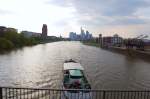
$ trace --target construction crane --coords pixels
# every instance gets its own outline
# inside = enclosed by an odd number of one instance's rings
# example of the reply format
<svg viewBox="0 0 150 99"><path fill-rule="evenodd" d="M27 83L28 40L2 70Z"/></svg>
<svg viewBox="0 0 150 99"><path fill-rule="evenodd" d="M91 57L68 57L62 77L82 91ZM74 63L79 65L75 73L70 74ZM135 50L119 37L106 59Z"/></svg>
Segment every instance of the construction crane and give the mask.
<svg viewBox="0 0 150 99"><path fill-rule="evenodd" d="M148 38L148 35L139 35L139 36L134 39L141 39Z"/></svg>
<svg viewBox="0 0 150 99"><path fill-rule="evenodd" d="M144 50L144 44L143 39L148 38L148 35L142 35L144 34L140 35L135 38L133 38L133 44L136 48L138 50Z"/></svg>

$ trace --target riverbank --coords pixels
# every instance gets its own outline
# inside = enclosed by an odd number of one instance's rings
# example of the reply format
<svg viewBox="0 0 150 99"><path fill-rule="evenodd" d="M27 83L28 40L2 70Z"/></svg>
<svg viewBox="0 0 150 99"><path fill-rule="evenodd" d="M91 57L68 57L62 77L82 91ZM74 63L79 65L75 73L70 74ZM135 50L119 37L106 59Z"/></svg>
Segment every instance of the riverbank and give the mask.
<svg viewBox="0 0 150 99"><path fill-rule="evenodd" d="M150 52L148 51L142 51L134 49L128 49L124 47L111 47L108 49L115 51L121 52L126 54L126 53L130 55L140 56L141 57L150 57Z"/></svg>
<svg viewBox="0 0 150 99"><path fill-rule="evenodd" d="M59 42L57 41L39 41L35 44L30 45L26 45L19 47L15 47L8 49L0 49L0 54L3 54L8 53L12 51L13 51L24 48L25 47L32 47L40 44L44 44L48 43Z"/></svg>
<svg viewBox="0 0 150 99"><path fill-rule="evenodd" d="M85 45L93 46L97 47L100 47L100 45L96 43L85 42L81 42Z"/></svg>
<svg viewBox="0 0 150 99"><path fill-rule="evenodd" d="M98 47L102 49L117 53L126 55L130 56L134 58L142 58L142 59L150 61L150 51L142 51L134 49L128 49L124 47L114 47L112 46L107 48L103 47L105 48L101 48L99 44L94 43L90 43L89 41L89 43L83 42L81 42L85 45Z"/></svg>
<svg viewBox="0 0 150 99"><path fill-rule="evenodd" d="M47 43L52 42L65 40L67 40L61 37L52 36L48 36L43 38L42 36L32 36L34 35L26 36L25 34L21 33L19 33L16 29L12 29L10 30L4 27L1 28L3 28L1 32L0 30L0 53L2 52L9 51L20 48L27 46L32 46L34 45ZM3 30L6 29L5 31Z"/></svg>

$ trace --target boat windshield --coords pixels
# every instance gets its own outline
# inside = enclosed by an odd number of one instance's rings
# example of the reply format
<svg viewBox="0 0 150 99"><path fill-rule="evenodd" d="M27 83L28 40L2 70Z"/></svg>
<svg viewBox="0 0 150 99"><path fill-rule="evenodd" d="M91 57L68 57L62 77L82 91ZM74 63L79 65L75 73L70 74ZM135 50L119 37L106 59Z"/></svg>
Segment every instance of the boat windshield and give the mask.
<svg viewBox="0 0 150 99"><path fill-rule="evenodd" d="M73 69L75 70L69 70L69 73L71 77L72 79L72 77L75 78L77 77L78 79L80 76L80 79L83 75L82 71L77 69Z"/></svg>

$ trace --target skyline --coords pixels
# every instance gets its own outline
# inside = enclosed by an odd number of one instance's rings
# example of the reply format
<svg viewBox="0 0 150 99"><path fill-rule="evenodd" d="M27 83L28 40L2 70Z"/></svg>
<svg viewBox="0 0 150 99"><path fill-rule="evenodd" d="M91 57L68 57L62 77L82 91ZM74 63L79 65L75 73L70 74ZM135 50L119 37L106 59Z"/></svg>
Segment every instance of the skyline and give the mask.
<svg viewBox="0 0 150 99"><path fill-rule="evenodd" d="M97 35L101 33L104 35L112 35L117 33L121 36L126 37L130 37L137 36L141 34L146 34L150 36L150 12L149 14L150 6L150 1L148 0L131 0L133 1L125 0L113 0L109 1L105 0L84 0L80 1L74 0L23 0L0 0L0 25L3 26L9 27L13 27L19 30L19 31L26 30L35 32L39 32L41 33L42 26L43 24L47 24L49 30L48 35L52 35L59 36L60 34L63 36L68 36L70 31L71 32L75 32L80 33L80 28L81 26L86 29L90 31L94 36L99 36Z"/></svg>

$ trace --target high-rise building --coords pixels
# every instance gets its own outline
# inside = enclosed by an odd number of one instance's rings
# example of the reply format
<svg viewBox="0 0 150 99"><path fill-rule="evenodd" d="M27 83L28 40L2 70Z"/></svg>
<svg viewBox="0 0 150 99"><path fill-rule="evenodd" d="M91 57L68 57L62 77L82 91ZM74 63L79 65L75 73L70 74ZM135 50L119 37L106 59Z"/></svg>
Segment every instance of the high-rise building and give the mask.
<svg viewBox="0 0 150 99"><path fill-rule="evenodd" d="M93 38L92 35L93 34L90 34L87 30L85 34L85 32L82 28L81 26L81 32L82 33L78 34L75 32L70 32L69 35L69 39L75 41L80 41L87 40L91 40Z"/></svg>
<svg viewBox="0 0 150 99"><path fill-rule="evenodd" d="M85 39L86 36L84 31L81 26L81 40L85 40Z"/></svg>
<svg viewBox="0 0 150 99"><path fill-rule="evenodd" d="M47 37L47 31L48 33L47 25L45 24L43 24L42 31L42 37L45 38Z"/></svg>
<svg viewBox="0 0 150 99"><path fill-rule="evenodd" d="M75 32L70 32L69 36L70 40L75 41L77 38L77 36Z"/></svg>
<svg viewBox="0 0 150 99"><path fill-rule="evenodd" d="M91 38L90 36L91 36L89 32L87 30L86 33L86 40L92 39Z"/></svg>

